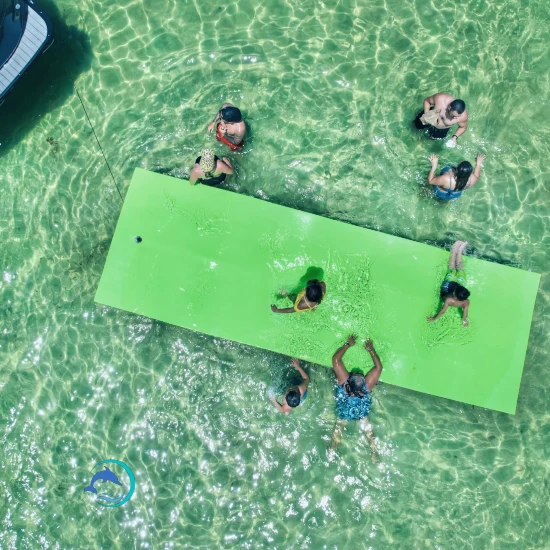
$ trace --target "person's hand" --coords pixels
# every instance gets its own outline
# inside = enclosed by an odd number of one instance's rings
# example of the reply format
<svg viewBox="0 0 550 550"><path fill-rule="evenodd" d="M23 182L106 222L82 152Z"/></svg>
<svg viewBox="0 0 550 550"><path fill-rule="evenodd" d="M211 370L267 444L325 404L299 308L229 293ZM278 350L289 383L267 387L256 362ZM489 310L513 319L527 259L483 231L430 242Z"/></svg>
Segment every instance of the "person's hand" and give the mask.
<svg viewBox="0 0 550 550"><path fill-rule="evenodd" d="M208 132L211 133L212 133L214 128L216 124L216 121L211 123L208 126Z"/></svg>
<svg viewBox="0 0 550 550"><path fill-rule="evenodd" d="M434 154L433 154L431 155L430 155L429 159L431 163L432 169L436 169L438 165L438 156Z"/></svg>
<svg viewBox="0 0 550 550"><path fill-rule="evenodd" d="M298 369L300 366L299 360L295 358L292 358L292 363L294 368Z"/></svg>
<svg viewBox="0 0 550 550"><path fill-rule="evenodd" d="M469 325L468 319L463 319L463 325L464 327L468 327Z"/></svg>
<svg viewBox="0 0 550 550"><path fill-rule="evenodd" d="M446 146L449 148L453 148L456 147L457 143L457 138L454 136L446 142Z"/></svg>
<svg viewBox="0 0 550 550"><path fill-rule="evenodd" d="M436 320L435 317L430 317L432 316L428 317L427 316L427 321L430 322L432 322Z"/></svg>
<svg viewBox="0 0 550 550"><path fill-rule="evenodd" d="M366 350L370 352L374 352L374 349L372 340L369 338L364 342L364 346Z"/></svg>
<svg viewBox="0 0 550 550"><path fill-rule="evenodd" d="M484 159L485 161L486 155L480 154L479 154L476 158L476 165L482 166Z"/></svg>
<svg viewBox="0 0 550 550"><path fill-rule="evenodd" d="M277 312L278 310L277 306L274 304L271 305L271 309L273 312Z"/></svg>
<svg viewBox="0 0 550 550"><path fill-rule="evenodd" d="M227 128L224 122L221 122L219 128L221 133L224 134L226 132Z"/></svg>
<svg viewBox="0 0 550 550"><path fill-rule="evenodd" d="M346 342L350 347L355 345L357 337L353 334L349 336L348 337L346 341Z"/></svg>

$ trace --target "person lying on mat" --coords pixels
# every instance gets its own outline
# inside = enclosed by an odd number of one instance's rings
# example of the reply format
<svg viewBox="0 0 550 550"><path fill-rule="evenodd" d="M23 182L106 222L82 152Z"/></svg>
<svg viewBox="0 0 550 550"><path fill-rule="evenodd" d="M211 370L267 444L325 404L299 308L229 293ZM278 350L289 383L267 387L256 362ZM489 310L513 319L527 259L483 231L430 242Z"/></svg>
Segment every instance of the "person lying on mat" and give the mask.
<svg viewBox="0 0 550 550"><path fill-rule="evenodd" d="M311 280L307 282L306 288L301 291L296 295L284 293L282 294L289 298L294 303L293 307L279 309L275 304L271 304L271 310L276 313L298 313L315 310L324 298L326 291L326 286L323 281L315 280Z"/></svg>
<svg viewBox="0 0 550 550"><path fill-rule="evenodd" d="M431 169L428 176L428 182L433 188L436 198L443 200L452 200L461 196L463 191L474 186L479 178L483 160L487 157L481 154L477 156L475 171L469 162L464 160L455 167L449 166L445 166L441 171L438 176L434 176L438 165L438 155L432 154L429 158L431 165Z"/></svg>
<svg viewBox="0 0 550 550"><path fill-rule="evenodd" d="M196 183L201 183L209 185L218 185L226 180L226 175L233 174L233 168L230 160L226 157L220 158L215 155L213 149L204 149L196 160L190 174L189 183L192 185Z"/></svg>
<svg viewBox="0 0 550 550"><path fill-rule="evenodd" d="M467 130L468 113L464 101L453 97L449 94L445 93L437 93L432 96L425 98L423 105L423 109L419 111L413 123L417 129L424 129L431 139L444 139L447 135L449 130L454 124L458 124L458 128L453 136L446 144L449 147L455 147L458 139Z"/></svg>
<svg viewBox="0 0 550 550"><path fill-rule="evenodd" d="M307 374L301 367L298 359L294 358L292 360L293 367L298 371L302 378L302 382L298 385L293 385L286 389L282 399L282 404L279 403L273 395L270 399L276 408L283 414L287 414L294 408L303 403L307 396L307 389L310 382L310 378Z"/></svg>
<svg viewBox="0 0 550 550"><path fill-rule="evenodd" d="M229 103L224 103L211 122L208 126L208 132L211 134L216 126L216 139L229 146L231 150L240 150L244 145L244 138L246 130L246 126L243 120L241 111L236 107Z"/></svg>
<svg viewBox="0 0 550 550"><path fill-rule="evenodd" d="M466 282L466 275L463 269L462 254L468 243L464 241L457 241L452 245L449 261L449 270L441 286L440 292L441 298L444 302L443 306L436 316L426 319L430 322L436 321L446 312L449 307L456 307L463 308L463 326L468 327L468 310L470 302L469 300L470 292L465 288Z"/></svg>
<svg viewBox="0 0 550 550"><path fill-rule="evenodd" d="M348 421L357 420L361 421L360 427L365 431L372 453L372 460L376 463L376 449L371 426L367 419L372 403L371 391L378 381L382 372L383 366L373 346L372 340L368 339L364 342L364 346L372 358L374 365L365 375L357 371L349 373L343 362L343 357L347 350L356 344L356 335L350 335L344 344L335 353L332 359L333 371L337 378L336 395L336 410L338 418L332 437L331 450L335 451L341 440L342 430Z"/></svg>

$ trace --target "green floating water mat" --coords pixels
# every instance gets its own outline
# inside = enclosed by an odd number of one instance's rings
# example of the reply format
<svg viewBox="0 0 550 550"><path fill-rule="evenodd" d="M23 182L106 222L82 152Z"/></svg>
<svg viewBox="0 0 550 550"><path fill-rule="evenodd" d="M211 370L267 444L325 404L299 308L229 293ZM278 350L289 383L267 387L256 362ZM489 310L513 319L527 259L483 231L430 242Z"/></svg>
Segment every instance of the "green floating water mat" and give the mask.
<svg viewBox="0 0 550 550"><path fill-rule="evenodd" d="M201 185L191 186L185 181L137 169L127 193L96 296L96 302L204 333L293 356L330 367L332 355L350 333L371 337L384 365L382 381L421 392L508 413L515 412L531 321L540 275L465 256L465 266L471 298L468 329L461 325L461 311L453 307L436 323L426 323L426 317L439 311L439 286L445 275L449 251L287 208L231 192ZM280 290L295 291L310 277L322 275L327 287L326 298L315 312L276 315L269 306L290 307L292 302L278 294ZM366 370L372 366L369 355L358 345L346 352L346 368Z"/></svg>

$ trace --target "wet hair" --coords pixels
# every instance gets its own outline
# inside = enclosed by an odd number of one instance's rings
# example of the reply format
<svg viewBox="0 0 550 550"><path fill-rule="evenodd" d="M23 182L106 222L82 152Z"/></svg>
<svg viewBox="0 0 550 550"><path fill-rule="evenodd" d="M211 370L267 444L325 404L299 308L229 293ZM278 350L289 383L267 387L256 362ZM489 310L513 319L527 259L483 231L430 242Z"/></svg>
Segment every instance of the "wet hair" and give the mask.
<svg viewBox="0 0 550 550"><path fill-rule="evenodd" d="M226 106L220 110L221 118L226 122L233 123L237 123L242 121L242 116L241 112L238 108L231 106Z"/></svg>
<svg viewBox="0 0 550 550"><path fill-rule="evenodd" d="M361 373L352 373L347 381L347 387L349 394L359 397L361 397L365 394L366 390L366 383L364 377Z"/></svg>
<svg viewBox="0 0 550 550"><path fill-rule="evenodd" d="M297 407L300 403L301 398L300 393L299 391L295 390L291 390L285 395L286 402L289 406L293 408Z"/></svg>
<svg viewBox="0 0 550 550"><path fill-rule="evenodd" d="M466 107L464 100L456 99L450 103L450 107L452 111L455 111L460 115L465 111Z"/></svg>
<svg viewBox="0 0 550 550"><path fill-rule="evenodd" d="M455 288L454 292L454 296L459 300L462 301L466 300L470 296L470 292L464 287L460 285L459 285Z"/></svg>
<svg viewBox="0 0 550 550"><path fill-rule="evenodd" d="M308 301L320 303L323 297L323 293L321 283L317 280L312 280L307 282L306 291L306 297Z"/></svg>
<svg viewBox="0 0 550 550"><path fill-rule="evenodd" d="M454 170L456 177L456 190L460 191L464 190L471 175L473 170L471 163L467 161L461 161L458 165Z"/></svg>

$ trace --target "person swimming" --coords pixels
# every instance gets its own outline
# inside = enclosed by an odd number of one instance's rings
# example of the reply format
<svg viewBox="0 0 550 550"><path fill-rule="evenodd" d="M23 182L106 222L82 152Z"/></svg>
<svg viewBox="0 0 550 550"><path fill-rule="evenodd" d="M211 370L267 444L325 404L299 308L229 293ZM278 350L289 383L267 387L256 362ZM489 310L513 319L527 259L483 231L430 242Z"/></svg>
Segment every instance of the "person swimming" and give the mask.
<svg viewBox="0 0 550 550"><path fill-rule="evenodd" d="M315 310L325 297L326 291L326 286L323 281L315 280L311 280L306 283L306 288L302 290L296 295L284 293L282 294L289 298L293 303L293 307L279 309L275 304L271 304L271 310L276 313L301 313L307 311L311 311Z"/></svg>
<svg viewBox="0 0 550 550"><path fill-rule="evenodd" d="M292 360L293 367L298 371L302 378L302 382L298 385L293 385L286 389L282 399L282 403L281 405L273 395L270 399L274 405L281 413L286 414L304 402L307 397L309 382L310 384L310 379L306 372L301 367L298 359L294 358Z"/></svg>
<svg viewBox="0 0 550 550"><path fill-rule="evenodd" d="M241 111L236 107L229 103L224 103L211 122L208 126L208 132L211 133L216 126L216 139L221 142L229 146L231 150L235 151L241 149L244 145L244 138L246 131L246 126L243 120Z"/></svg>
<svg viewBox="0 0 550 550"><path fill-rule="evenodd" d="M204 149L199 157L197 157L195 164L191 171L189 181L190 184L201 183L209 185L218 185L225 181L227 175L233 174L233 168L230 160L226 157L220 158L215 155L213 149Z"/></svg>
<svg viewBox="0 0 550 550"><path fill-rule="evenodd" d="M461 161L456 167L448 166L444 167L438 176L434 176L438 165L438 155L432 154L429 158L431 165L431 169L428 176L428 183L433 186L435 196L439 199L444 200L452 200L458 198L462 195L463 191L472 187L476 184L479 178L483 161L487 156L479 154L476 159L475 171L469 161Z"/></svg>
<svg viewBox="0 0 550 550"><path fill-rule="evenodd" d="M335 397L336 401L336 410L338 419L335 426L332 438L331 450L335 451L341 439L342 431L347 422L355 420L363 421L369 415L372 404L371 392L378 381L383 369L381 362L373 346L372 340L368 339L364 342L364 346L371 356L374 366L364 375L360 372L348 372L343 362L345 352L356 343L356 335L350 335L346 341L335 353L332 359L333 370L337 380ZM376 458L376 450L371 426L367 423L361 423L370 444L373 462Z"/></svg>
<svg viewBox="0 0 550 550"><path fill-rule="evenodd" d="M464 241L457 241L452 245L449 261L449 270L445 277L440 289L440 296L444 303L443 306L436 316L427 318L428 322L432 322L438 319L446 312L449 307L454 307L463 308L463 324L466 328L469 324L468 319L469 299L470 293L466 287L466 274L463 269L462 254L468 243Z"/></svg>
<svg viewBox="0 0 550 550"><path fill-rule="evenodd" d="M468 114L464 101L445 93L437 93L432 96L428 97L424 100L423 109L419 111L413 123L417 129L423 129L431 139L445 139L450 129L455 123L459 126L456 132L447 143L447 146L452 147L456 146L458 138L466 131L467 127Z"/></svg>

